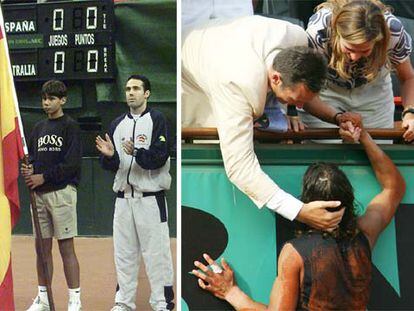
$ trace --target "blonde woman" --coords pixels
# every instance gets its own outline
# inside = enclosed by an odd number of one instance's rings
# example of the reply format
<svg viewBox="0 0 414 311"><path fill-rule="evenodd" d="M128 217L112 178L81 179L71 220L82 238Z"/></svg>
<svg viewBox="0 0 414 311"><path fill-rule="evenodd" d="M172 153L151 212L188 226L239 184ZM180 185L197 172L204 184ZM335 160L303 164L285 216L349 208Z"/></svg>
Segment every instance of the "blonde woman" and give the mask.
<svg viewBox="0 0 414 311"><path fill-rule="evenodd" d="M393 128L394 105L390 72L394 70L401 84L401 92L404 109L402 126L406 129L404 136L405 141L414 141L414 72L410 59L412 48L412 40L398 19L391 13L389 8L377 0L329 0L316 7L317 12L310 18L307 31L310 46L318 50L326 56L329 66L329 71L327 88L320 93L320 97L315 98L311 106L323 100L338 111L351 111L361 113L366 128ZM331 127L332 125L319 120L308 114L301 112L302 121L309 127Z"/></svg>

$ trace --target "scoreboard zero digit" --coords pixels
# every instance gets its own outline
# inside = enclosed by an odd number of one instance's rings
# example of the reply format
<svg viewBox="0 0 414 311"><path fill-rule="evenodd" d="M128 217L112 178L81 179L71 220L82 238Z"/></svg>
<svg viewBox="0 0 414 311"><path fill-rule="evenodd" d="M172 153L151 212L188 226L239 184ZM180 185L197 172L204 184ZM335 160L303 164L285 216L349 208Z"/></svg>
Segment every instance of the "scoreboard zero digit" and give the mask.
<svg viewBox="0 0 414 311"><path fill-rule="evenodd" d="M54 2L47 3L2 5L12 65L12 70L16 81L24 81L47 80L53 78L65 80L78 79L107 79L114 78L115 49L114 44L114 6L111 0L92 1Z"/></svg>

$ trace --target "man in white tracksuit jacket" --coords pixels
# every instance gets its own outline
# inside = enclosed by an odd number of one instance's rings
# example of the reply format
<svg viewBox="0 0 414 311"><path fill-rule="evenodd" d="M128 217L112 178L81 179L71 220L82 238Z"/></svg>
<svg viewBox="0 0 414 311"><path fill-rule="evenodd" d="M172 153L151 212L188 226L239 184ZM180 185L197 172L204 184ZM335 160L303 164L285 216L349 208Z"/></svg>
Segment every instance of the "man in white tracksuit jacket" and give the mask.
<svg viewBox="0 0 414 311"><path fill-rule="evenodd" d="M117 196L114 215L113 232L115 258L118 286L113 311L135 310L135 305L139 266L142 254L151 288L150 304L153 310L170 310L174 308L173 297L173 271L169 237L167 204L164 191L170 189L171 177L169 173L170 165L168 142L168 128L166 120L162 113L151 108L147 107L147 100L150 95L150 82L145 76L133 75L128 80L126 86L126 98L130 111L120 116L111 123L109 132L104 139L98 136L96 142L98 150L102 153L101 164L103 168L116 172L113 189Z"/></svg>

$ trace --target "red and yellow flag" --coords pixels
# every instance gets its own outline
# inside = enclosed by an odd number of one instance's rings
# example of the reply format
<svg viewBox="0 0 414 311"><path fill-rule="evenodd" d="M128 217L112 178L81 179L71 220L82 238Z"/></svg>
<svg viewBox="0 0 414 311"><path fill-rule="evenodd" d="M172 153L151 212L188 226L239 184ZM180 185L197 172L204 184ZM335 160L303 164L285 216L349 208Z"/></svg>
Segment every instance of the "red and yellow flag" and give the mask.
<svg viewBox="0 0 414 311"><path fill-rule="evenodd" d="M12 229L17 221L19 214L19 201L17 184L18 172L18 162L23 156L23 146L19 128L20 121L16 96L5 34L4 22L2 13L0 8L0 311L14 311L13 290L11 260L11 235Z"/></svg>

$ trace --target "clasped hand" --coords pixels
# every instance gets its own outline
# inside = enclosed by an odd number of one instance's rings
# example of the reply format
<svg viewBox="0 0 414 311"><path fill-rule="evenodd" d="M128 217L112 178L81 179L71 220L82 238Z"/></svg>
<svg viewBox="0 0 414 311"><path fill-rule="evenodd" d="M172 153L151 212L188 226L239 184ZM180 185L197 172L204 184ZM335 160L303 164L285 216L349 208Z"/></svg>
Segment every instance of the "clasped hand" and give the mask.
<svg viewBox="0 0 414 311"><path fill-rule="evenodd" d="M34 174L34 169L32 164L26 164L22 163L21 168L21 173L25 180L26 185L32 190L41 185L45 182L43 174Z"/></svg>
<svg viewBox="0 0 414 311"><path fill-rule="evenodd" d="M351 112L343 112L338 118L339 127L340 127L339 133L344 141L349 142L358 142L360 138L361 131L363 127L361 115L357 113Z"/></svg>

